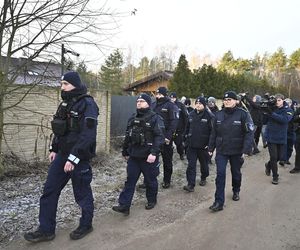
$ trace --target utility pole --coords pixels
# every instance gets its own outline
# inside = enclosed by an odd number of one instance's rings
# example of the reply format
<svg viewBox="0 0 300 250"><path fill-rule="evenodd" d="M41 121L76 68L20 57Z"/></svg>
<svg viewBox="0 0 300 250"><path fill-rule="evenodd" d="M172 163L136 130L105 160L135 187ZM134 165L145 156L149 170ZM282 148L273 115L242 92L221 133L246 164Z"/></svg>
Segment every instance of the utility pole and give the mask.
<svg viewBox="0 0 300 250"><path fill-rule="evenodd" d="M77 57L81 56L80 55L80 54L72 50L65 49L64 44L62 44L61 47L61 75L65 74L64 73L64 67L65 59L64 54L69 53Z"/></svg>

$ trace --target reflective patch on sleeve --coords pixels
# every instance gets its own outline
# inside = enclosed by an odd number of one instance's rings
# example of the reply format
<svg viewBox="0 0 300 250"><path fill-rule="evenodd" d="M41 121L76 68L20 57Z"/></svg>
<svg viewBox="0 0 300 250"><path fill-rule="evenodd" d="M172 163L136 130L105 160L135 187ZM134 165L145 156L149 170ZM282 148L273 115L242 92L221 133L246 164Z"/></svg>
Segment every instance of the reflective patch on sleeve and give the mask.
<svg viewBox="0 0 300 250"><path fill-rule="evenodd" d="M288 115L293 115L293 113L291 112L287 112Z"/></svg>
<svg viewBox="0 0 300 250"><path fill-rule="evenodd" d="M249 131L254 131L255 127L253 123L247 123L247 125L246 125Z"/></svg>
<svg viewBox="0 0 300 250"><path fill-rule="evenodd" d="M75 156L71 154L70 154L68 158L68 160L76 164L78 164L80 160L80 159Z"/></svg>

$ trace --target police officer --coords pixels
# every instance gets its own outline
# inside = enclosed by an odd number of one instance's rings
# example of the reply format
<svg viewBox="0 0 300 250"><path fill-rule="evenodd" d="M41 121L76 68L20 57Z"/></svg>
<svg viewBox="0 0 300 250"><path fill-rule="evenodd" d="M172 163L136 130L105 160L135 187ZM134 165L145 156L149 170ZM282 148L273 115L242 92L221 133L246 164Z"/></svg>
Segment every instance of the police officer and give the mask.
<svg viewBox="0 0 300 250"><path fill-rule="evenodd" d="M44 186L43 193L40 199L39 226L36 231L27 233L23 237L30 242L48 241L55 238L56 218L56 214L59 196L62 190L71 178L75 200L81 208L82 213L78 228L70 233L70 238L74 240L80 239L93 230L92 223L94 208L92 190L90 184L92 180L92 171L89 161L95 155L98 108L92 97L86 94L87 92L86 86L82 83L78 73L71 71L63 75L61 82L61 96L63 101L59 106L52 122L52 128L54 135L49 157L51 163L49 168L46 182Z"/></svg>
<svg viewBox="0 0 300 250"><path fill-rule="evenodd" d="M284 96L281 94L276 94L274 97L276 102L274 106L271 106L264 110L263 109L264 114L264 118L266 121L266 137L270 159L265 165L265 172L267 176L270 176L272 170L272 184L278 185L278 178L279 177L278 172L278 167L277 162L283 158L284 150L284 146L287 142L287 133L288 125L289 121L293 118L293 113L291 109L287 107L284 101Z"/></svg>
<svg viewBox="0 0 300 250"><path fill-rule="evenodd" d="M206 183L206 179L209 175L209 171L207 154L207 150L213 122L214 118L214 115L206 109L206 102L204 97L198 97L195 101L195 108L189 115L186 133L186 139L188 147L187 152L188 166L186 172L186 176L188 184L183 189L189 192L193 192L196 180L196 170L197 158L200 163L201 176L200 185L205 187Z"/></svg>
<svg viewBox="0 0 300 250"><path fill-rule="evenodd" d="M167 95L167 89L164 87L159 87L156 92L156 103L154 104L153 111L160 115L163 119L165 127L165 133L164 131L165 138L165 142L162 146L162 152L161 150L162 155L163 163L164 174L162 186L164 188L169 188L170 186L171 178L173 170L173 165L172 161L173 153L173 141L172 137L176 130L179 116L178 113L178 108L175 104L171 102L170 98Z"/></svg>
<svg viewBox="0 0 300 250"><path fill-rule="evenodd" d="M244 161L243 156L245 154L250 154L252 146L254 127L252 120L249 113L242 109L237 107L237 94L233 91L229 91L224 94L223 102L224 106L222 110L216 113L215 121L213 127L208 149L210 156L216 148L216 164L217 170L216 185L215 200L212 206L208 207L214 212L222 210L225 200L225 194L224 196L225 189L226 167L228 161L230 162L232 178L233 201L238 201L242 177L240 169Z"/></svg>
<svg viewBox="0 0 300 250"><path fill-rule="evenodd" d="M151 101L151 97L148 95L143 93L137 97L137 112L129 119L126 131L122 154L128 162L127 167L127 180L123 189L119 196L119 205L112 207L114 211L129 215L131 204L135 189L135 187L141 173L144 175L144 182L146 186L146 191L147 203L145 207L147 209L153 209L157 202L158 183L157 178L159 171L159 157L160 147L164 142L164 134L163 136L164 125L161 117L150 109Z"/></svg>
<svg viewBox="0 0 300 250"><path fill-rule="evenodd" d="M183 139L187 124L188 119L188 115L187 110L184 104L183 103L178 101L177 96L175 92L173 92L170 94L170 98L173 103L178 107L179 117L177 127L173 137L175 145L176 145L177 152L179 155L181 160L184 160L184 150Z"/></svg>

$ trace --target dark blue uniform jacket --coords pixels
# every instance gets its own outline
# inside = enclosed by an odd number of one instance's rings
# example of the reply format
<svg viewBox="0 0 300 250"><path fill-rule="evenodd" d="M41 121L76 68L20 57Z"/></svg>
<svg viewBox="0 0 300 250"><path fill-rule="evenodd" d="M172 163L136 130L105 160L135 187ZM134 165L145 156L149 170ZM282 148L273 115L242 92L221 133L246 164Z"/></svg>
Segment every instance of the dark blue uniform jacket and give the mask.
<svg viewBox="0 0 300 250"><path fill-rule="evenodd" d="M137 158L147 158L149 154L152 154L158 156L160 151L160 147L164 142L165 138L163 132L164 128L164 124L162 118L154 112L149 109L145 114L133 114L132 116L128 121L125 137L123 145L122 156L129 156ZM142 144L137 144L133 143L131 135L132 135L132 124L136 118L141 119L146 116L146 127L144 132L142 136L143 140Z"/></svg>
<svg viewBox="0 0 300 250"><path fill-rule="evenodd" d="M227 155L249 154L252 150L253 138L254 126L253 122L249 113L241 108L235 107L235 108L228 110L224 108L216 113L215 119L209 144L209 151L212 152L216 147L216 151L222 154Z"/></svg>
<svg viewBox="0 0 300 250"><path fill-rule="evenodd" d="M179 116L176 132L181 134L185 132L188 120L188 113L186 108L184 104L176 100L175 103L178 108Z"/></svg>
<svg viewBox="0 0 300 250"><path fill-rule="evenodd" d="M203 149L208 146L210 136L213 125L214 119L214 115L210 112L206 110L206 109L200 112L198 112L195 108L189 115L186 133L187 141L188 146L194 148L199 148Z"/></svg>
<svg viewBox="0 0 300 250"><path fill-rule="evenodd" d="M90 95L81 99L74 104L71 108L70 113L78 114L78 123L79 127L77 131L68 131L65 135L61 136L55 135L50 148L50 151L58 152L69 155L68 160L74 164L78 164L82 160L88 160L95 156L96 145L97 123L97 119L99 112L98 107L94 100Z"/></svg>
<svg viewBox="0 0 300 250"><path fill-rule="evenodd" d="M173 135L174 134L176 130L179 117L178 107L173 103L171 101L168 97L163 97L156 101L156 103L153 109L154 112L158 114L163 118L165 129L165 138L171 140Z"/></svg>
<svg viewBox="0 0 300 250"><path fill-rule="evenodd" d="M269 114L264 114L264 118L266 121L266 132L265 136L268 143L281 144L286 144L287 142L287 133L288 125L289 121L293 118L293 114L292 110L284 105L284 106L280 108L276 108Z"/></svg>

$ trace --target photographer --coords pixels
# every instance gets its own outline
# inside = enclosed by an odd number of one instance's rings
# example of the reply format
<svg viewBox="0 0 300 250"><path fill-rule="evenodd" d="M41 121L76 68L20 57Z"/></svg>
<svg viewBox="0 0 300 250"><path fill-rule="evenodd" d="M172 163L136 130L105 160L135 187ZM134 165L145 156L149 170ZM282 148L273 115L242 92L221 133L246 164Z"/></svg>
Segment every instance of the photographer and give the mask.
<svg viewBox="0 0 300 250"><path fill-rule="evenodd" d="M265 165L265 172L267 176L270 176L272 169L273 178L272 183L276 185L278 182L278 169L277 162L282 159L284 150L284 145L287 140L287 130L289 121L292 119L292 114L286 106L284 102L284 96L281 94L276 94L273 99L270 97L266 105L261 105L266 123L266 137L270 158L270 159Z"/></svg>
<svg viewBox="0 0 300 250"><path fill-rule="evenodd" d="M257 147L259 142L260 135L262 130L263 122L263 114L261 108L261 101L262 99L260 95L254 95L252 99L250 99L246 92L241 94L242 98L242 101L246 106L249 111L252 118L253 122L255 126L254 139L255 144L253 146L253 154L256 154L260 152Z"/></svg>

